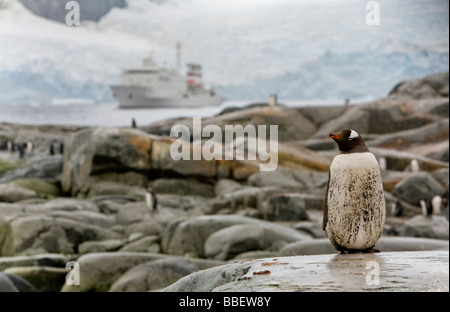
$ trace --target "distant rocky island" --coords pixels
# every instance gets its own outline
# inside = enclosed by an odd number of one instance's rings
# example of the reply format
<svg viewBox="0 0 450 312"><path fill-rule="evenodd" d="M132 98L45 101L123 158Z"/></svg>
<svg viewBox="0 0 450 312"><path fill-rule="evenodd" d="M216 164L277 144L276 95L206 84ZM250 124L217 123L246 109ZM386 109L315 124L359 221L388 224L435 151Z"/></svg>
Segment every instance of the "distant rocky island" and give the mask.
<svg viewBox="0 0 450 312"><path fill-rule="evenodd" d="M217 125L223 130L226 125L278 125L278 168L273 171L258 171L259 160L172 160L169 150L175 139L169 135L174 125L183 125L192 130L192 118L179 118L133 127L107 127L37 126L0 123L0 291L236 291L287 291L352 290L356 276L350 276L346 282L347 271L334 271L330 268L346 266L352 258L363 264L374 259L389 268L396 268L403 262L411 264L403 270L395 269L391 276L384 276L380 290L405 291L448 290L448 274L421 276L428 258L434 257L433 270L448 270L449 225L448 220L449 158L449 71L423 78L401 82L386 97L366 104L292 107L254 102L243 108L229 108L218 115L202 119L202 125ZM321 228L322 208L329 166L338 149L328 134L346 128L354 129L361 134L382 168L387 214L384 234L375 247L383 251L375 256L355 255L339 258ZM320 275L320 281L311 277L312 272L322 268L316 263L323 263L325 272L337 273L341 285L326 284L326 275ZM144 197L149 186L157 195L158 211L150 214ZM379 290L365 285L361 290Z"/></svg>

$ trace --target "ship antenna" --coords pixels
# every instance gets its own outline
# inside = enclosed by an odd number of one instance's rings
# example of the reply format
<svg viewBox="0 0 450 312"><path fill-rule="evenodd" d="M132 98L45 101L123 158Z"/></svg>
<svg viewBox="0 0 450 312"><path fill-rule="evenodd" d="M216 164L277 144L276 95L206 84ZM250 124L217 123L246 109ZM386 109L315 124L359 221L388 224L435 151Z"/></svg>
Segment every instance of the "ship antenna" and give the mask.
<svg viewBox="0 0 450 312"><path fill-rule="evenodd" d="M176 46L176 56L177 66L177 70L180 74L181 72L181 42L177 41Z"/></svg>

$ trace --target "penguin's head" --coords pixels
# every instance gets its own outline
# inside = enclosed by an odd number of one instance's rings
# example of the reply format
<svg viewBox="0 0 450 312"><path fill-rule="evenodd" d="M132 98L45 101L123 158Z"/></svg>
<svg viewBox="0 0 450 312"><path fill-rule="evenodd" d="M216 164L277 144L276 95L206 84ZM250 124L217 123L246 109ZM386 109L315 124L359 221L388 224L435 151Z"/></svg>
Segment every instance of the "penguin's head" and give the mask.
<svg viewBox="0 0 450 312"><path fill-rule="evenodd" d="M329 135L338 145L340 151L345 153L358 152L367 152L369 151L364 142L362 138L355 130L350 129L346 129L337 133L333 133Z"/></svg>

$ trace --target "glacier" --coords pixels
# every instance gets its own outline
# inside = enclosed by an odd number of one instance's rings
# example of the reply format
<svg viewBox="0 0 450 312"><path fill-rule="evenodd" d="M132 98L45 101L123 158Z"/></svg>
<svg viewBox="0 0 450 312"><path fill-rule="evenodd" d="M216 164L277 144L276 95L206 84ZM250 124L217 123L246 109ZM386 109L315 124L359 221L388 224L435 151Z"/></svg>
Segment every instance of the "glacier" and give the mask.
<svg viewBox="0 0 450 312"><path fill-rule="evenodd" d="M94 102L115 102L108 85L120 83L120 73L123 67L139 65L143 57L151 53L159 65L176 68L176 42L182 42L182 62L197 62L203 65L205 83L230 100L267 99L269 94L277 93L279 99L320 99L341 101L345 98L382 98L400 81L424 76L449 69L449 3L442 0L380 0L380 26L370 26L365 23L367 1L353 0L332 1L328 0L308 1L259 1L239 2L219 0L171 0L163 1L129 0L124 8L113 8L97 22L83 20L80 26L70 26L34 15L17 0L1 0L0 5L0 104L52 103L56 98L90 99Z"/></svg>

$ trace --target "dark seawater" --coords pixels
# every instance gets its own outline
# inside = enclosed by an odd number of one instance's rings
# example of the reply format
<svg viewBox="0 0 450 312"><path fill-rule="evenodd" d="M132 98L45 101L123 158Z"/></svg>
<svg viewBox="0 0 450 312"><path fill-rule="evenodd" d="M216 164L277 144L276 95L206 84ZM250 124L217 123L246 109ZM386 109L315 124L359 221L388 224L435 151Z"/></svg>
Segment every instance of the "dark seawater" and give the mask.
<svg viewBox="0 0 450 312"><path fill-rule="evenodd" d="M15 123L29 125L62 125L85 126L130 126L133 118L135 119L138 126L150 124L154 122L172 118L183 117L212 117L228 107L242 107L250 104L267 102L267 100L231 101L226 101L221 106L215 107L187 108L178 108L136 109L119 109L116 103L102 103L98 104L94 103L70 103L46 105L0 105L0 122ZM342 105L344 101L325 101L321 100L305 101L294 100L292 101L279 101L283 104L290 106L323 105ZM355 100L351 103L357 103Z"/></svg>

